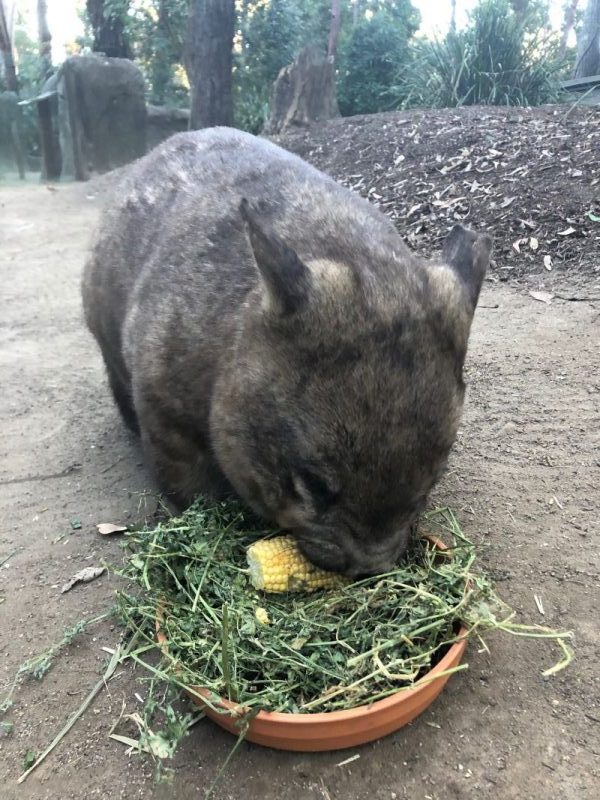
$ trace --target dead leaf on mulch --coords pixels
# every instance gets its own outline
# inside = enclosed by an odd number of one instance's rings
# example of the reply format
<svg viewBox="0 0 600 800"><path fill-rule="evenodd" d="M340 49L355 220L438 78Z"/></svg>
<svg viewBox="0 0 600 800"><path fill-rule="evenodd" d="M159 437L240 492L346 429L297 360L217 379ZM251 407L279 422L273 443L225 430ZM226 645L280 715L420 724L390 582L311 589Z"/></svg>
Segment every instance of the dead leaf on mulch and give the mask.
<svg viewBox="0 0 600 800"><path fill-rule="evenodd" d="M96 525L99 533L103 535L109 535L126 532L128 530L127 526L110 523L101 523Z"/></svg>
<svg viewBox="0 0 600 800"><path fill-rule="evenodd" d="M106 567L86 567L78 572L65 583L61 589L61 593L65 593L78 583L87 583L99 577L106 571Z"/></svg>
<svg viewBox="0 0 600 800"><path fill-rule="evenodd" d="M552 293L545 291L530 291L529 294L534 299L547 304L550 304L554 296Z"/></svg>
<svg viewBox="0 0 600 800"><path fill-rule="evenodd" d="M549 271L553 270L552 269L552 259L550 255L545 255L543 259L544 267Z"/></svg>

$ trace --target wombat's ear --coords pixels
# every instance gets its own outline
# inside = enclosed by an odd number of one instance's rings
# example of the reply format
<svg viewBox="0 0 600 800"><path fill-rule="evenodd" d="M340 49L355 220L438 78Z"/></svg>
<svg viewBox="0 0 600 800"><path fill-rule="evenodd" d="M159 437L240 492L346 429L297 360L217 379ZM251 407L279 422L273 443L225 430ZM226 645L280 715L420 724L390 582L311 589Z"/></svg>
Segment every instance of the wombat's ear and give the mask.
<svg viewBox="0 0 600 800"><path fill-rule="evenodd" d="M488 265L493 242L488 235L479 235L457 224L453 228L444 243L442 256L444 263L448 265L457 273L465 287L472 307L475 308Z"/></svg>
<svg viewBox="0 0 600 800"><path fill-rule="evenodd" d="M282 315L291 314L301 309L307 302L311 286L311 273L292 248L288 247L275 233L259 221L259 213L251 207L245 197L240 204L240 213L247 225L250 242L259 271L263 280L266 294L265 298L268 309Z"/></svg>

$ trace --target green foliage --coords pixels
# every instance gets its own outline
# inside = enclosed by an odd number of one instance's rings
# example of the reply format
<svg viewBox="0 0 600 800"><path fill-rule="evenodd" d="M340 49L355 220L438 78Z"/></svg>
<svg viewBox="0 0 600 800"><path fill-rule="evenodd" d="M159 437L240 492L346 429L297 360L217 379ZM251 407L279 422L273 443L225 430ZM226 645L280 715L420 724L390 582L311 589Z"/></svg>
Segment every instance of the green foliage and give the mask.
<svg viewBox="0 0 600 800"><path fill-rule="evenodd" d="M372 2L366 7L365 12L342 40L339 55L339 74L338 97L341 114L347 115L376 112L388 109L395 101L394 88L397 74L409 58L408 42L419 27L419 15L409 0L397 0L393 3Z"/></svg>
<svg viewBox="0 0 600 800"><path fill-rule="evenodd" d="M189 104L189 93L182 65L182 56L187 23L189 2L184 0L132 0L126 22L126 33L132 47L135 60L142 70L147 82L149 102L162 105L184 106Z"/></svg>
<svg viewBox="0 0 600 800"><path fill-rule="evenodd" d="M257 133L262 127L268 113L268 102L272 85L280 70L293 61L300 49L308 43L312 43L326 50L329 27L330 0L270 0L264 3L253 0L237 0L238 30L234 50L234 113L236 126Z"/></svg>
<svg viewBox="0 0 600 800"><path fill-rule="evenodd" d="M549 30L539 27L540 9L534 7L533 16L516 14L510 0L482 0L473 12L468 26L462 31L449 33L445 40L420 42L414 50L414 60L411 67L398 76L396 91L399 103L404 106L419 105L439 107L482 104L528 106L555 101L558 95L557 74L561 66L557 58L557 39Z"/></svg>
<svg viewBox="0 0 600 800"><path fill-rule="evenodd" d="M103 11L105 19L125 19L131 5L130 0L103 0Z"/></svg>

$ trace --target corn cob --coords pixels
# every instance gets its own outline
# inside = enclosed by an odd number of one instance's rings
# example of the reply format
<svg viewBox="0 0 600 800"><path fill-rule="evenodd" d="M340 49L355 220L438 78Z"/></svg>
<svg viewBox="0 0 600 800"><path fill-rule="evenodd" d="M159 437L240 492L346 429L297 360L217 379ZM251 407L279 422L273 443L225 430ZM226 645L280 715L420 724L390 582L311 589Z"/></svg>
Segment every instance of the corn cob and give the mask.
<svg viewBox="0 0 600 800"><path fill-rule="evenodd" d="M316 567L303 556L293 536L284 535L273 538L260 540L251 545L247 551L247 559L250 570L250 579L254 588L272 593L310 591L323 588L335 588L347 581L343 576Z"/></svg>

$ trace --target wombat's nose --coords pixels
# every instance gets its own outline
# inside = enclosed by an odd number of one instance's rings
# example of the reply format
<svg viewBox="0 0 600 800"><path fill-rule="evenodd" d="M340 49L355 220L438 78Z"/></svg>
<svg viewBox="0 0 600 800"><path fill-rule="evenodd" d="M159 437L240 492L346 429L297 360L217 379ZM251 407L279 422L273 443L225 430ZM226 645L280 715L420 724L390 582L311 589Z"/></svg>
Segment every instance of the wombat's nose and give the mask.
<svg viewBox="0 0 600 800"><path fill-rule="evenodd" d="M406 549L407 539L403 531L399 536L394 536L392 541L382 546L381 544L375 547L366 546L361 554L356 554L355 562L348 571L348 575L352 573L354 577L361 576L371 576L386 573L391 571L395 568Z"/></svg>
<svg viewBox="0 0 600 800"><path fill-rule="evenodd" d="M395 563L393 558L366 560L358 563L346 573L354 577L367 577L382 574L389 572L394 569Z"/></svg>

